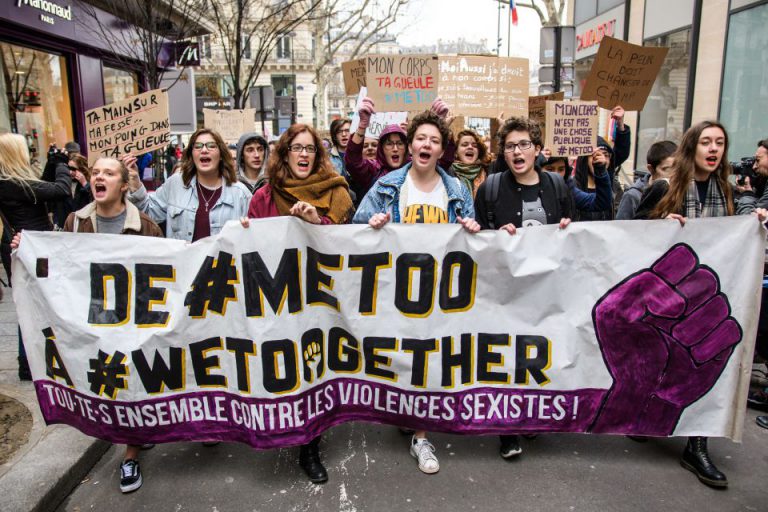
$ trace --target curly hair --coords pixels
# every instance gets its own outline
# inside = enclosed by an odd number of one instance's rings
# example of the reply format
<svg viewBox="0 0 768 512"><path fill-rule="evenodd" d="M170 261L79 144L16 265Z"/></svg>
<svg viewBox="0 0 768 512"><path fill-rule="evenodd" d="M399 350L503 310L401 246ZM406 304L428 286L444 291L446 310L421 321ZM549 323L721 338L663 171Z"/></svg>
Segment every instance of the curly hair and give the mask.
<svg viewBox="0 0 768 512"><path fill-rule="evenodd" d="M409 147L412 143L417 129L424 124L431 124L437 128L441 136L441 143L442 149L445 149L451 137L451 133L449 128L445 121L432 111L425 111L415 116L408 127L406 140Z"/></svg>
<svg viewBox="0 0 768 512"><path fill-rule="evenodd" d="M210 135L214 140L218 148L220 157L219 168L219 173L225 181L226 185L230 186L238 181L234 160L226 144L218 132L206 128L202 128L193 133L188 144L184 149L181 161L181 172L183 181L185 186L189 186L192 178L196 175L197 171L193 158L193 149L198 137L204 134Z"/></svg>
<svg viewBox="0 0 768 512"><path fill-rule="evenodd" d="M322 168L335 172L334 168L329 158L328 153L316 131L311 126L304 124L298 123L290 126L281 136L276 145L275 150L271 152L267 169L270 185L280 187L286 178L290 176L290 170L288 164L288 156L290 146L295 138L300 134L306 132L310 134L313 139L313 143L317 149L312 169L310 174L314 174Z"/></svg>
<svg viewBox="0 0 768 512"><path fill-rule="evenodd" d="M486 145L481 137L473 130L469 129L465 129L458 133L455 138L457 146L457 154L458 152L458 146L462 138L466 136L472 137L477 145L478 153L478 162L482 165L487 165L491 159Z"/></svg>
<svg viewBox="0 0 768 512"><path fill-rule="evenodd" d="M497 134L497 141L500 153L503 149L506 137L513 131L527 132L532 143L540 148L543 146L542 133L541 127L537 121L523 117L510 117L499 130Z"/></svg>

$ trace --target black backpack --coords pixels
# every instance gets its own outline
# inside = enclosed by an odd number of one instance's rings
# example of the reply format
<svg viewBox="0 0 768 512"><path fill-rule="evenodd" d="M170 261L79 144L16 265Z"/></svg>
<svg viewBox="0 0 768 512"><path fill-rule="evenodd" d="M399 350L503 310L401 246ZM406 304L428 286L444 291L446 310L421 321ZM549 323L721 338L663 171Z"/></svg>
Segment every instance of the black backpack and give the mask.
<svg viewBox="0 0 768 512"><path fill-rule="evenodd" d="M501 179L504 172L497 172L499 173L490 174L485 181L485 190L484 197L486 205L486 215L490 229L497 229L495 221L495 208L499 193ZM562 177L554 173L547 171L542 171L541 176L546 175L548 179L555 189L557 198L560 203L567 199L569 192Z"/></svg>

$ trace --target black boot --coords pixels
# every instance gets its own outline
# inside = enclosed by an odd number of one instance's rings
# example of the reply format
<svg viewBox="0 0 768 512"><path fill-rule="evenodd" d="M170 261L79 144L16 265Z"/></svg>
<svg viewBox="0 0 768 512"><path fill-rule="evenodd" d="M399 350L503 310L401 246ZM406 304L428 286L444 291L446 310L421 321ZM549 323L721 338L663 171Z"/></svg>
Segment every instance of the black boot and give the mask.
<svg viewBox="0 0 768 512"><path fill-rule="evenodd" d="M299 462L300 467L306 472L311 482L318 484L327 482L328 478L328 474L319 457L319 444L320 438L318 437L309 443L300 447Z"/></svg>
<svg viewBox="0 0 768 512"><path fill-rule="evenodd" d="M707 447L707 437L689 437L688 441L681 460L681 465L695 474L701 482L713 487L723 488L728 486L727 477L720 471L719 471L710 458Z"/></svg>
<svg viewBox="0 0 768 512"><path fill-rule="evenodd" d="M32 377L28 362L26 356L18 356L18 376L21 381L31 381Z"/></svg>

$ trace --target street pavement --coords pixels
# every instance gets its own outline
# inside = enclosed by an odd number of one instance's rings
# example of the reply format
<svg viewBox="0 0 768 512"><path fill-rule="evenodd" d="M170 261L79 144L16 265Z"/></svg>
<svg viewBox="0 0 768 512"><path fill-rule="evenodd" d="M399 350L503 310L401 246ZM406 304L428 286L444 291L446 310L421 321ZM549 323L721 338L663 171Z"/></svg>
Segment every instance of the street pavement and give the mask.
<svg viewBox="0 0 768 512"><path fill-rule="evenodd" d="M352 512L375 511L580 511L599 512L622 511L768 511L768 431L755 426L755 412L748 411L742 445L723 439L711 440L711 455L732 483L727 490L709 489L678 464L684 439L662 439L639 443L620 436L543 435L533 440L522 439L524 454L509 463L498 456L498 439L492 436L472 437L441 434L430 435L440 461L440 472L434 475L421 474L407 448L409 439L392 426L359 423L343 425L328 431L321 446L322 456L329 470L329 483L320 486L309 483L297 463L297 448L256 452L245 445L225 443L207 449L199 443L179 443L160 445L141 454L144 487L133 493L122 495L119 490L119 465L124 448L113 446L58 510L78 512L90 510L127 511L329 511Z"/></svg>

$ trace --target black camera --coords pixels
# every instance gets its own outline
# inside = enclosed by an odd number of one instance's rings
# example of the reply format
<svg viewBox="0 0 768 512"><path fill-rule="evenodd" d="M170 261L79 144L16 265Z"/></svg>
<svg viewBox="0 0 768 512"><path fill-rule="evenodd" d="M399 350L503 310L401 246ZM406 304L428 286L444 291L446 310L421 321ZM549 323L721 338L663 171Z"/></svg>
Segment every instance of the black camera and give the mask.
<svg viewBox="0 0 768 512"><path fill-rule="evenodd" d="M744 157L738 162L731 162L730 165L731 165L733 174L738 176L737 181L738 185L743 185L747 176L753 184L757 176L753 168L756 161L754 157Z"/></svg>

